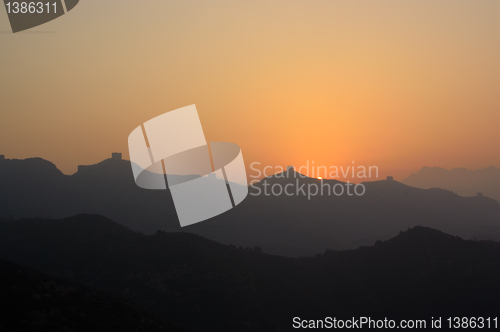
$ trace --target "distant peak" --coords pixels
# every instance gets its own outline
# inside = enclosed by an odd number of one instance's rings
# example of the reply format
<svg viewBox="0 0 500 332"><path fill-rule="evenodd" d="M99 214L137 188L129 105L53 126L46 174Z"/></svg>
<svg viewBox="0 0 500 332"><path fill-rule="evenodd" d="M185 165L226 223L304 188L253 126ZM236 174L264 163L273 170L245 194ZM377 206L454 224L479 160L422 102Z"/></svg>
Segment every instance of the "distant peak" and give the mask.
<svg viewBox="0 0 500 332"><path fill-rule="evenodd" d="M419 242L424 240L438 243L439 242L453 239L457 239L462 240L462 239L452 235L443 232L436 229L422 226L417 226L410 228L405 231L401 231L399 235L389 241L397 240L401 240L407 242L419 241Z"/></svg>
<svg viewBox="0 0 500 332"><path fill-rule="evenodd" d="M41 174L58 176L63 174L56 166L56 165L49 161L39 157L33 157L35 158L17 159L0 159L4 168L4 172L13 172L11 174L27 173L28 174Z"/></svg>

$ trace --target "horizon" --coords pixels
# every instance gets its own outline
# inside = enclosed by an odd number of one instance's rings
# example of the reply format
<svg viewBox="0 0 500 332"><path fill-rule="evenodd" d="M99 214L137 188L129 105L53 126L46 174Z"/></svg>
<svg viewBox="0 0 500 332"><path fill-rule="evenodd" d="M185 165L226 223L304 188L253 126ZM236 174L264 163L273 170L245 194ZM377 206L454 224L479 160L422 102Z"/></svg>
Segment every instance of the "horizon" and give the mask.
<svg viewBox="0 0 500 332"><path fill-rule="evenodd" d="M483 168L473 169L469 169L465 167L459 167L447 168L439 166L430 166L424 165L417 170L412 172L408 175L401 179L386 172L387 175L375 177L368 177L364 178L348 176L330 177L321 176L322 179L329 180L350 181L354 183L367 182L385 180L390 177L399 182L401 182L414 174L416 174L426 168L436 169L436 168L448 171L459 170L464 170L473 172L480 171L492 168L500 170L497 166L491 165ZM284 166L278 165L276 166L266 165L262 168L270 168L278 171L271 173L261 171L262 176L252 178L260 180L267 177L286 172L287 167L293 167L295 172L303 175L309 178L315 179L318 178L318 167L327 167L325 166L314 166L316 170L316 175L307 175L309 174L298 171L301 167L306 167L306 165L298 165L300 166L290 165ZM57 164L50 160L39 156L35 156L23 158L11 158L7 155L0 154L6 160L17 160L34 159L38 158L49 162L55 165L57 169L65 175L73 175L78 172L78 169L72 173L65 173ZM342 165L332 165L331 167L336 167L339 169L338 174L342 175L344 173L352 174L352 165L346 165L346 168ZM109 159L114 159L110 156L91 164L78 164L77 166L92 166ZM121 160L132 162L124 157L121 152L112 152L111 154L117 153L122 155ZM356 182L351 181L353 179L357 179L362 181ZM355 165L353 166L364 167L363 165ZM378 174L381 170L376 170ZM371 167L378 167L376 166L368 166ZM248 180L250 186L250 179L249 181Z"/></svg>
<svg viewBox="0 0 500 332"><path fill-rule="evenodd" d="M66 174L74 173L77 165L97 163L112 150L122 151L128 159L127 136L136 125L165 112L195 103L208 141L227 141L237 143L244 152L246 165L257 160L264 165L303 165L309 160L325 166L357 164L378 166L382 177L389 175L401 180L417 170L413 165L436 165L444 168L463 167L477 169L500 165L500 155L495 153L500 136L500 104L496 87L500 86L500 42L499 1L456 2L452 0L407 2L388 0L377 2L337 1L254 1L250 3L227 0L188 2L165 1L147 3L111 0L82 2L69 14L30 31L0 35L4 60L0 64L1 81L2 119L0 123L0 152L19 159L37 155L54 162ZM9 30L8 20L1 20L0 31Z"/></svg>

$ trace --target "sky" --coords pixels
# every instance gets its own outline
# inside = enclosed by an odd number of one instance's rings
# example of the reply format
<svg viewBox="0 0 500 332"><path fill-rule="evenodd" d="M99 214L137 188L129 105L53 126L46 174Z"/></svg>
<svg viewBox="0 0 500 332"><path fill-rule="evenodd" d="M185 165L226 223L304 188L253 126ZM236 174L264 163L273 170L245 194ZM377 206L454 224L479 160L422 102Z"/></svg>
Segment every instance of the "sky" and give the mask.
<svg viewBox="0 0 500 332"><path fill-rule="evenodd" d="M381 178L389 174L400 180L426 166L481 168L500 165L500 1L490 0L306 0L178 0L83 0L71 12L53 21L25 32L12 34L4 7L0 5L0 153L9 158L41 157L53 162L66 174L75 173L78 164L94 164L110 156L111 152L121 152L128 158L127 137L134 128L157 115L195 103L208 141L227 141L240 145L249 175L256 175L249 166L256 162L263 166L304 165L308 162L327 167L357 165L378 166Z"/></svg>

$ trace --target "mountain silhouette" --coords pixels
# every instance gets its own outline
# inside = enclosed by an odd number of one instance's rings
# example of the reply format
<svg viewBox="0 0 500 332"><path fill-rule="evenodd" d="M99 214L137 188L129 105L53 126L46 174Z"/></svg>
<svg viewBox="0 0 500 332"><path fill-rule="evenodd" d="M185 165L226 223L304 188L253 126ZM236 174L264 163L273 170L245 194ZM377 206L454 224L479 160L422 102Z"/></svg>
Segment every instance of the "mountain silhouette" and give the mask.
<svg viewBox="0 0 500 332"><path fill-rule="evenodd" d="M49 276L32 269L24 267L10 261L0 260L0 292L4 306L2 310L0 325L0 331L102 331L108 330L133 331L188 331L169 323L166 323L125 298L121 296L106 294L81 285L60 280Z"/></svg>
<svg viewBox="0 0 500 332"><path fill-rule="evenodd" d="M133 230L153 235L157 230L194 233L221 243L247 247L260 247L264 252L289 256L309 256L328 249L340 250L356 248L361 245L372 245L376 240L392 238L401 230L418 225L430 227L465 238L500 238L500 203L485 196L462 197L447 190L414 188L393 180L365 182L366 193L362 196L350 196L320 195L308 197L303 195L254 195L257 190L264 190L266 186L278 185L339 184L345 186L342 182L302 177L292 169L263 179L252 187L247 198L234 209L211 219L184 228L180 227L169 190L145 190L136 186L133 179L130 162L119 158L110 158L95 165L83 166L73 175L63 175L52 163L38 158L22 160L0 160L0 216L16 219L29 217L60 218L83 213L98 214L108 217Z"/></svg>
<svg viewBox="0 0 500 332"><path fill-rule="evenodd" d="M494 235L500 233L500 204L495 200L485 197L462 197L449 191L438 189L425 190L408 186L393 180L363 182L367 192L362 196L333 195L313 196L309 199L303 195L286 196L264 195L252 196L253 189L250 189L249 197L236 208L219 217L188 227L187 230L222 243L233 243L244 246L260 246L265 252L293 256L312 255L327 248L338 250L356 248L362 245L371 245L378 239L387 239L396 235L400 230L419 225L434 228L454 235L469 238L484 234ZM301 176L293 170L289 170L287 176L280 174L265 178L255 185L263 192L265 184L269 188L276 184L283 186L290 184L306 185L314 183L319 186L325 183L346 185L336 180L320 180Z"/></svg>
<svg viewBox="0 0 500 332"><path fill-rule="evenodd" d="M500 260L500 244L495 242L466 240L425 227L414 227L386 241L377 241L374 246L345 251L328 251L310 258L291 258L275 256L263 253L257 248L246 249L223 245L193 234L157 232L153 235L143 235L132 231L106 218L95 215L80 215L64 219L28 219L0 221L0 258L15 261L71 283L78 283L137 302L147 310L165 320L199 331L291 331L292 318L318 319L330 316L345 318L364 316L395 319L428 319L439 316L495 316L500 308Z"/></svg>
<svg viewBox="0 0 500 332"><path fill-rule="evenodd" d="M465 168L456 168L449 170L439 167L424 167L416 173L412 173L410 176L403 180L403 183L412 186L425 189L430 188L441 188L450 190L464 196L469 196L482 195L493 198L500 202L500 170L492 166L484 169L474 170L468 170Z"/></svg>

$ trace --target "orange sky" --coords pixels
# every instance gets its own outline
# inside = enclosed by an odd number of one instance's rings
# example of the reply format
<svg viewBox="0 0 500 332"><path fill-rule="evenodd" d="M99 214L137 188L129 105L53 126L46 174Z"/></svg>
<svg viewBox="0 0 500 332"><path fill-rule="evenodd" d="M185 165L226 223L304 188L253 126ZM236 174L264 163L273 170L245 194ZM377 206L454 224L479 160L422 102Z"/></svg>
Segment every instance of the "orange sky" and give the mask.
<svg viewBox="0 0 500 332"><path fill-rule="evenodd" d="M127 136L134 128L152 117L183 106L196 104L208 141L228 141L241 145L246 164L257 161L264 165L305 165L308 159L318 165L378 165L382 177L391 174L400 180L423 166L482 168L492 165L500 168L500 2L489 0L460 1L454 0L373 0L369 1L345 0L248 0L162 1L84 0L68 14L54 21L26 32L11 35L4 7L0 5L0 153L9 158L42 157L52 161L65 173L75 173L78 164L92 164L108 157L112 151L121 151L127 159Z"/></svg>

